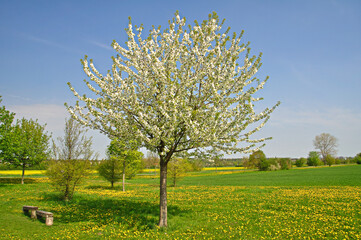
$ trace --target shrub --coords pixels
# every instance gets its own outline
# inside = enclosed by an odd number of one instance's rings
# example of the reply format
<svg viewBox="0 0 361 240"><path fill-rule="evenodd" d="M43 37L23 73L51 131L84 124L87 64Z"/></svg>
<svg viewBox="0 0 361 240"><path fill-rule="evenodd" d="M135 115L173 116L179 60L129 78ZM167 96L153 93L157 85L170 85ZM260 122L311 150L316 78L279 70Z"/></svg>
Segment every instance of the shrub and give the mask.
<svg viewBox="0 0 361 240"><path fill-rule="evenodd" d="M330 155L327 155L325 158L325 163L329 166L333 165L335 162L335 158Z"/></svg>
<svg viewBox="0 0 361 240"><path fill-rule="evenodd" d="M168 163L168 172L167 176L172 180L173 186L174 187L176 186L176 182L181 178L183 177L185 173L191 171L192 167L190 163L185 159L177 158L175 158Z"/></svg>
<svg viewBox="0 0 361 240"><path fill-rule="evenodd" d="M265 171L270 170L270 163L267 159L263 151L259 150L255 152L253 152L249 157L247 161L246 159L243 163L244 166L248 168L256 168L256 167L261 171Z"/></svg>
<svg viewBox="0 0 361 240"><path fill-rule="evenodd" d="M361 164L361 156L357 155L355 158L355 162L358 164Z"/></svg>
<svg viewBox="0 0 361 240"><path fill-rule="evenodd" d="M271 170L270 166L271 167L270 161L268 160L264 157L263 157L259 159L258 168L261 171L266 171Z"/></svg>
<svg viewBox="0 0 361 240"><path fill-rule="evenodd" d="M279 159L278 160L278 161L280 165L280 169L283 170L288 170L292 168L292 167L291 159L289 158L281 158Z"/></svg>
<svg viewBox="0 0 361 240"><path fill-rule="evenodd" d="M282 169L281 168L281 164L280 166L279 159L277 158L268 158L267 161L269 162L270 166L268 170L274 171Z"/></svg>
<svg viewBox="0 0 361 240"><path fill-rule="evenodd" d="M305 165L307 161L307 159L305 158L300 158L298 159L297 159L295 163L297 167L301 167Z"/></svg>
<svg viewBox="0 0 361 240"><path fill-rule="evenodd" d="M311 151L309 154L309 156L307 160L307 165L310 166L318 166L322 165L322 163L320 159L319 158L319 153L314 151Z"/></svg>
<svg viewBox="0 0 361 240"><path fill-rule="evenodd" d="M99 175L103 177L106 180L111 183L111 184L112 189L114 187L114 183L120 181L118 180L122 179L122 163L119 159L112 157L110 159L104 160L100 163L98 167L98 171Z"/></svg>
<svg viewBox="0 0 361 240"><path fill-rule="evenodd" d="M271 163L270 168L269 170L273 171L280 170L281 167L280 166L278 162L274 163L276 164L272 164Z"/></svg>
<svg viewBox="0 0 361 240"><path fill-rule="evenodd" d="M190 165L191 169L190 171L194 172L198 172L202 170L204 166L204 162L202 160L198 159L191 159L193 160L189 160Z"/></svg>
<svg viewBox="0 0 361 240"><path fill-rule="evenodd" d="M68 160L54 160L50 162L47 170L46 174L49 178L51 183L57 190L61 192L63 198L66 202L72 199L76 186L85 178L90 174L91 166L89 160L74 160L70 159Z"/></svg>
<svg viewBox="0 0 361 240"><path fill-rule="evenodd" d="M259 161L260 160L252 158L245 157L242 162L242 166L248 169L253 169L257 168Z"/></svg>

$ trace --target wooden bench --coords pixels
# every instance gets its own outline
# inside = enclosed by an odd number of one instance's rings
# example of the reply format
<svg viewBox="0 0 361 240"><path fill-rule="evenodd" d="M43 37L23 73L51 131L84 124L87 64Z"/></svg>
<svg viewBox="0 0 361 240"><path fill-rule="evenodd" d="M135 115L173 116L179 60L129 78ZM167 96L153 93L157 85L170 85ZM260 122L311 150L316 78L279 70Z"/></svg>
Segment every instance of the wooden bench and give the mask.
<svg viewBox="0 0 361 240"><path fill-rule="evenodd" d="M47 226L51 226L53 223L53 213L39 210L37 210L36 213L36 215L41 217L45 217L45 222Z"/></svg>
<svg viewBox="0 0 361 240"><path fill-rule="evenodd" d="M26 214L28 214L30 209L31 213L31 218L35 219L37 218L36 213L36 212L38 209L38 207L34 206L25 206L27 205L23 206L23 212Z"/></svg>

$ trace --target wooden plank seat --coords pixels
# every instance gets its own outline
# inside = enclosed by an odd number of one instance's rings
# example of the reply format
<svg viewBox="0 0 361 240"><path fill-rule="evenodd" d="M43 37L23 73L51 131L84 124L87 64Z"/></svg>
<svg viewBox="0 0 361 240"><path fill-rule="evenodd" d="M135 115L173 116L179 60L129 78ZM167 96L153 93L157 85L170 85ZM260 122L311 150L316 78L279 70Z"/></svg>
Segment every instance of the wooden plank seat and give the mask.
<svg viewBox="0 0 361 240"><path fill-rule="evenodd" d="M45 222L47 226L51 226L53 223L53 213L40 210L37 210L36 213L37 216L43 217L45 218Z"/></svg>
<svg viewBox="0 0 361 240"><path fill-rule="evenodd" d="M30 206L24 205L23 208L23 212L26 214L28 214L30 209L31 213L31 218L35 219L37 218L36 213L36 212L38 209L38 207L34 206Z"/></svg>

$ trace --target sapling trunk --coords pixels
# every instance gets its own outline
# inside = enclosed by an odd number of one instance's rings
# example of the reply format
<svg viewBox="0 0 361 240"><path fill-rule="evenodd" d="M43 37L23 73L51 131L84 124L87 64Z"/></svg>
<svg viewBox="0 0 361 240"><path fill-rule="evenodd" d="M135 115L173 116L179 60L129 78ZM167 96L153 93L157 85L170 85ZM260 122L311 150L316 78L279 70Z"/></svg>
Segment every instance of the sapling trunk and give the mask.
<svg viewBox="0 0 361 240"><path fill-rule="evenodd" d="M23 163L22 166L23 167L22 170L22 175L21 184L24 184L24 179L25 167L25 163Z"/></svg>
<svg viewBox="0 0 361 240"><path fill-rule="evenodd" d="M125 192L125 169L126 165L124 160L123 165L123 192Z"/></svg>

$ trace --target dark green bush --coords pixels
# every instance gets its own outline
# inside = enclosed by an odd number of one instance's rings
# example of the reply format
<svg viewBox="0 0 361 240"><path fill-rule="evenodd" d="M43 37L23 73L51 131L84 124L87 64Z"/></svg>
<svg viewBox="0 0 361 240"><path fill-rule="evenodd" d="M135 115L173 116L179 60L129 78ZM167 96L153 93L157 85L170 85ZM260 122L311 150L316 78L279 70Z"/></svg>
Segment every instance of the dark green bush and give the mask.
<svg viewBox="0 0 361 240"><path fill-rule="evenodd" d="M356 156L355 158L355 162L358 164L361 164L361 156Z"/></svg>
<svg viewBox="0 0 361 240"><path fill-rule="evenodd" d="M309 156L307 160L307 165L310 166L318 166L322 165L322 163L320 159L319 158L319 153L314 151L311 151L309 154Z"/></svg>
<svg viewBox="0 0 361 240"><path fill-rule="evenodd" d="M297 167L301 167L305 165L307 161L307 159L305 158L300 158L298 159L297 159L295 163Z"/></svg>
<svg viewBox="0 0 361 240"><path fill-rule="evenodd" d="M333 165L334 163L335 165L335 158L330 155L327 155L325 159L325 163L329 166Z"/></svg>
<svg viewBox="0 0 361 240"><path fill-rule="evenodd" d="M259 161L258 165L258 169L261 171L266 171L270 170L271 165L269 160L268 160L265 158L260 158Z"/></svg>

